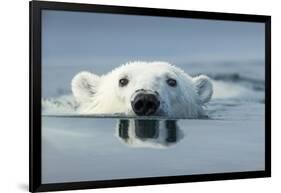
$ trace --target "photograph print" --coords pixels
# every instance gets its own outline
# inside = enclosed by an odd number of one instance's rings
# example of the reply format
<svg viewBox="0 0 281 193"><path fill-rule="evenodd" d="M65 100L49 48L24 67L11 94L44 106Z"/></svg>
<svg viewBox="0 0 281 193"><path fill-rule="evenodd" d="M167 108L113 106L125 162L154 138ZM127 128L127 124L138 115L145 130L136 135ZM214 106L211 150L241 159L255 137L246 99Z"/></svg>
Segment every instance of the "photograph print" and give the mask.
<svg viewBox="0 0 281 193"><path fill-rule="evenodd" d="M41 179L43 184L109 180L188 175L224 173L265 170L265 23L256 22L136 15L73 11L42 10L42 97L41 101L42 119L42 169Z"/></svg>

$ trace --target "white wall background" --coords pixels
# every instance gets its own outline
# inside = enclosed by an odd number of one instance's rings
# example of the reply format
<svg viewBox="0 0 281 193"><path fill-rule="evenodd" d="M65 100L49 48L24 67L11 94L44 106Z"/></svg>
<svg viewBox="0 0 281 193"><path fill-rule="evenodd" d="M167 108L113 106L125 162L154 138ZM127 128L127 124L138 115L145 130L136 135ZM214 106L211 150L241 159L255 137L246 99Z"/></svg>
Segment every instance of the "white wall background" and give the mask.
<svg viewBox="0 0 281 193"><path fill-rule="evenodd" d="M29 73L28 62L29 51L28 50L28 29L29 25L28 16L28 0L17 0L11 1L7 0L0 2L0 69L0 88L1 92L0 108L1 118L0 127L1 131L0 138L0 192L28 192L28 101L29 97L28 92L28 77ZM272 89L272 112L273 116L272 127L272 159L272 178L222 181L179 184L146 186L75 191L78 192L93 192L116 193L121 191L125 193L134 192L134 193L177 192L226 192L230 193L243 192L279 192L281 189L280 183L281 177L281 135L280 123L278 123L281 94L280 77L281 61L280 57L281 49L281 15L279 2L275 0L257 0L253 1L247 0L195 0L191 1L175 0L144 0L140 1L118 0L67 0L73 2L78 2L104 4L177 9L208 11L241 13L254 14L264 14L272 16Z"/></svg>

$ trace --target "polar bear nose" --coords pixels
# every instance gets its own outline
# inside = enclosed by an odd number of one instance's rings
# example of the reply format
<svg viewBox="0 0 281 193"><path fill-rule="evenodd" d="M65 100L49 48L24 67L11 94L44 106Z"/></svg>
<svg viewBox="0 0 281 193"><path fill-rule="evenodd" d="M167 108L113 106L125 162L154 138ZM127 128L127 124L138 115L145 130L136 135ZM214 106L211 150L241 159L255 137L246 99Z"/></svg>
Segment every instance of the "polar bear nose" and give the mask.
<svg viewBox="0 0 281 193"><path fill-rule="evenodd" d="M134 112L138 115L146 115L146 116L154 114L157 110L160 105L160 102L157 95L156 94L148 93L140 93L136 95L135 95L134 99L131 102L132 107Z"/></svg>

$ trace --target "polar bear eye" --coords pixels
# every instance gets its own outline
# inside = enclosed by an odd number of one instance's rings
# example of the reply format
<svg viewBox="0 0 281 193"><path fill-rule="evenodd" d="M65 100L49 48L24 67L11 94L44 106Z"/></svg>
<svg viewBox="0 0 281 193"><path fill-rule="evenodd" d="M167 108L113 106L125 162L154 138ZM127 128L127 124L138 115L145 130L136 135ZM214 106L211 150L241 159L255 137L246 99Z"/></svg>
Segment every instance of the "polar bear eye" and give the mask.
<svg viewBox="0 0 281 193"><path fill-rule="evenodd" d="M166 81L169 86L174 87L177 85L177 81L174 79L170 78Z"/></svg>
<svg viewBox="0 0 281 193"><path fill-rule="evenodd" d="M122 87L126 86L129 82L129 80L127 78L123 78L119 80L119 86Z"/></svg>

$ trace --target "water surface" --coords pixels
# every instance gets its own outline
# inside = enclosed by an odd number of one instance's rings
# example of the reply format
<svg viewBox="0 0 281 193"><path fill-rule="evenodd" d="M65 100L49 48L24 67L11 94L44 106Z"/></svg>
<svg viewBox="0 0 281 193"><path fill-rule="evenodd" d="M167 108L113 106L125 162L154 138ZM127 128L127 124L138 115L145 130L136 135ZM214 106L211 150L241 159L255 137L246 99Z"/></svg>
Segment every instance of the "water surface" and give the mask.
<svg viewBox="0 0 281 193"><path fill-rule="evenodd" d="M226 120L174 120L167 124L165 120L143 120L139 123L140 127L135 127L135 122L141 120L130 119L128 120L123 118L121 122L116 118L71 118L43 117L42 142L42 183L49 183L115 179L183 175L246 171L264 170L264 120L252 117L248 118L246 122ZM156 122L159 127L155 127Z"/></svg>

